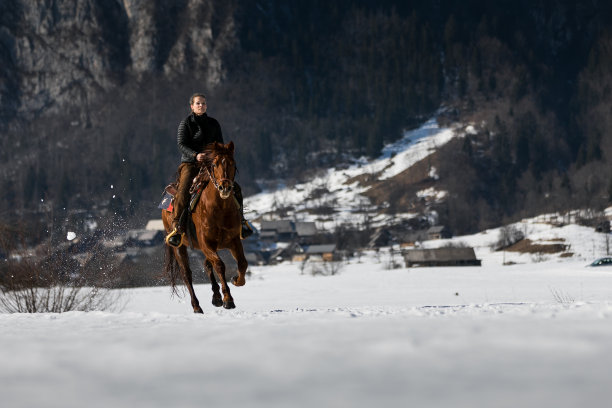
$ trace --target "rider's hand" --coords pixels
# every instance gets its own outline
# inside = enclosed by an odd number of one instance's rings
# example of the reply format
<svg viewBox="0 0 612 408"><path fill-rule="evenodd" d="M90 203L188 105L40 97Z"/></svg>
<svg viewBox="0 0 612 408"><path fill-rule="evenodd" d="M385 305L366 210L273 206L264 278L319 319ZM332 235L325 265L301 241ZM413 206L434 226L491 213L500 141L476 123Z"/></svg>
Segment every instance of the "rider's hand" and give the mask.
<svg viewBox="0 0 612 408"><path fill-rule="evenodd" d="M200 162L204 161L205 155L202 153L200 153L196 155L196 159L199 163Z"/></svg>

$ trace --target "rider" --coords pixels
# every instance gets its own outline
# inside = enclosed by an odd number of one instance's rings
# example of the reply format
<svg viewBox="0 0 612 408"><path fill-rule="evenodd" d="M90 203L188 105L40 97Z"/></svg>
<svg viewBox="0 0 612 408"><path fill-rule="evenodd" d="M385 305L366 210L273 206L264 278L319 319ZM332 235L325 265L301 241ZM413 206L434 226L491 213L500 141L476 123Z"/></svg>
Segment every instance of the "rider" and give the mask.
<svg viewBox="0 0 612 408"><path fill-rule="evenodd" d="M217 120L207 115L207 106L205 94L195 92L190 99L191 114L181 121L178 128L177 143L181 156L181 163L178 169L178 190L174 200L172 230L166 238L166 243L172 246L179 247L182 241L182 235L185 231L186 216L183 215L189 201L189 191L192 181L199 171L198 162L202 162L206 156L202 152L207 144L216 142L223 143L221 128ZM252 230L244 218L242 196L240 186L234 182L234 194L240 206L242 225L241 237L244 239L252 234Z"/></svg>

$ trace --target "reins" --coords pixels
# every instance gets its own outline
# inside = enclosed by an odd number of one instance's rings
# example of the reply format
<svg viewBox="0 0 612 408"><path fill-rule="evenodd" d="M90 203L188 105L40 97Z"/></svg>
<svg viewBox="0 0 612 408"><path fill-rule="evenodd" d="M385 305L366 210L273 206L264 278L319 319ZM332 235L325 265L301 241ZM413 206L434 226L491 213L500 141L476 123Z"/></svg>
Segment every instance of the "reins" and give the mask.
<svg viewBox="0 0 612 408"><path fill-rule="evenodd" d="M190 193L197 191L201 186L203 184L199 176L205 170L209 178L212 182L217 191L221 192L221 184L226 180L230 185L230 192L234 187L234 182L227 178L223 178L218 181L215 176L213 171L210 170L208 165L203 164L200 169L198 176L198 183L193 185L190 190Z"/></svg>

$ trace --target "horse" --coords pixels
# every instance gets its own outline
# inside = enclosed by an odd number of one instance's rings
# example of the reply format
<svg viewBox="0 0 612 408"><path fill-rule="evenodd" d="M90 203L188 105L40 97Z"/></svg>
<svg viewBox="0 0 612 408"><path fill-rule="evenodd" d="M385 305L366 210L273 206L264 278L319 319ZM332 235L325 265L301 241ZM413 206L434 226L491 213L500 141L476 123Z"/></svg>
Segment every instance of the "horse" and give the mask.
<svg viewBox="0 0 612 408"><path fill-rule="evenodd" d="M241 218L238 205L233 193L234 178L236 171L233 142L226 144L216 142L207 146L204 151L206 158L202 163L200 173L207 176L208 182L192 212L192 219L195 226L196 239L187 239L191 248L201 250L206 258L204 266L211 284L213 293L212 304L216 307L222 306L227 309L236 308L225 277L225 265L217 253L221 249L228 248L238 265L238 275L233 277L231 281L234 286L245 286L245 275L248 265L244 253L240 235L241 227ZM182 245L178 248L165 244L165 254L164 271L169 276L173 291L175 291L177 278L180 273L191 297L191 304L195 313L203 313L193 288L192 277L186 246ZM171 231L172 213L162 209L162 220L167 234ZM221 284L222 298L219 289L219 285L213 276L213 268Z"/></svg>

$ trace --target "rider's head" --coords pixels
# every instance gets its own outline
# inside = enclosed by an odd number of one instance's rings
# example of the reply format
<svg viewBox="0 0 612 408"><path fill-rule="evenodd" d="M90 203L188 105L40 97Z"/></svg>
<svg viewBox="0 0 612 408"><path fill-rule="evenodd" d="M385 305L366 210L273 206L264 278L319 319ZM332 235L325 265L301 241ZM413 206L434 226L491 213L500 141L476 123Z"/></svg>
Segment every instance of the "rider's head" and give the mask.
<svg viewBox="0 0 612 408"><path fill-rule="evenodd" d="M206 96L202 93L194 93L190 98L190 103L191 111L196 115L201 115L205 113L207 108L206 100Z"/></svg>

